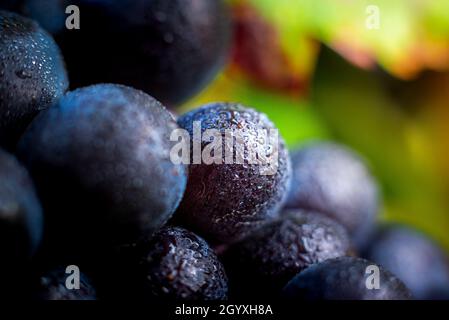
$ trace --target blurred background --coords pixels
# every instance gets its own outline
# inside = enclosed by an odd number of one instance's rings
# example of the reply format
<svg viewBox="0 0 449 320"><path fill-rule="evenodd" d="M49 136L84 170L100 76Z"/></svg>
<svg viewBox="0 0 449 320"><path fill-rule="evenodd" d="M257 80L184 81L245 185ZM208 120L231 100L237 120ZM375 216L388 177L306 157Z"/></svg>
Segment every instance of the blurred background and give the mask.
<svg viewBox="0 0 449 320"><path fill-rule="evenodd" d="M381 216L383 220L407 223L429 234L449 251L449 130L446 125L449 120L449 0L230 0L235 26L232 56L225 70L199 95L181 107L182 112L212 101L236 101L263 111L276 123L289 146L293 148L311 140L331 140L346 144L364 156L381 186L384 199Z"/></svg>

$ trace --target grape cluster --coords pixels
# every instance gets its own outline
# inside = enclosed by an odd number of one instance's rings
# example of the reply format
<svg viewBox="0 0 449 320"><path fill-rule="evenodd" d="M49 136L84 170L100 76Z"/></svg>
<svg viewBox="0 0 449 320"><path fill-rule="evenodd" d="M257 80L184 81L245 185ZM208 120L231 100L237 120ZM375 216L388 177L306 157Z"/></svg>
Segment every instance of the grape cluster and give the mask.
<svg viewBox="0 0 449 320"><path fill-rule="evenodd" d="M255 109L236 103L210 103L182 115L176 120L164 105L173 106L191 97L215 75L228 54L231 26L225 2L218 0L197 0L193 6L187 1L68 1L80 7L85 16L81 30L70 31L64 28L64 1L45 1L45 11L32 0L0 1L0 7L18 11L40 22L49 33L33 20L8 11L0 11L0 147L8 151L0 150L0 275L7 274L0 295L48 300L139 299L171 301L239 299L243 297L303 299L376 299L446 298L449 286L449 269L444 252L424 236L404 227L376 227L380 196L379 189L364 160L346 147L328 142L315 142L289 153L287 146L268 117ZM74 287L67 287L68 278L77 275ZM69 264L79 268L75 275L66 271ZM181 141L172 138L175 132L183 133ZM275 131L277 139L270 139L269 132ZM73 90L68 91L68 73ZM432 276L416 277L418 273Z"/></svg>

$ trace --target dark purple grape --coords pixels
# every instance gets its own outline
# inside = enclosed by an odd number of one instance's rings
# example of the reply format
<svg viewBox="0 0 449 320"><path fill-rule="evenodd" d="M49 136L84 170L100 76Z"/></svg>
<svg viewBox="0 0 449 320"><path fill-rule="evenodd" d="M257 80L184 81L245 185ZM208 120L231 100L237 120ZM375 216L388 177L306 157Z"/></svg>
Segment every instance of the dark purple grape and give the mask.
<svg viewBox="0 0 449 320"><path fill-rule="evenodd" d="M200 91L214 77L224 64L227 58L230 45L231 21L227 6L223 0L198 0L194 2L187 0L121 0L117 1L103 0L24 0L23 12L41 23L43 27L53 34L61 47L67 63L72 86L77 87L106 82L125 84L143 90L169 106L180 104ZM64 12L69 5L77 5L80 11L80 29L66 29L66 19L70 16Z"/></svg>
<svg viewBox="0 0 449 320"><path fill-rule="evenodd" d="M364 259L349 257L342 257L325 261L311 266L300 273L291 280L283 290L283 296L290 300L406 300L411 299L411 294L404 284L388 271L379 266L379 288L377 289L367 285L367 281L371 273L367 273L367 268L375 264Z"/></svg>
<svg viewBox="0 0 449 320"><path fill-rule="evenodd" d="M63 59L57 46L51 36L31 20L7 11L0 11L0 146L10 150L14 148L20 136L34 117L41 111L51 106L63 95L69 85Z"/></svg>
<svg viewBox="0 0 449 320"><path fill-rule="evenodd" d="M204 240L193 233L183 228L169 226L160 230L151 241L143 241L131 246L121 248L118 261L121 267L116 273L116 277L120 277L122 291L132 295L134 294L133 298L141 299L174 300L222 300L227 298L228 284L224 269L214 252Z"/></svg>
<svg viewBox="0 0 449 320"><path fill-rule="evenodd" d="M17 153L34 178L46 212L50 244L61 246L60 254L73 253L66 248L71 244L75 250L86 251L132 242L142 237L148 237L157 230L171 217L182 197L187 179L185 166L173 164L169 156L172 145L169 134L179 127L167 110L156 100L140 91L120 85L104 84L79 89L65 95L56 105L42 113L35 119L22 138Z"/></svg>
<svg viewBox="0 0 449 320"><path fill-rule="evenodd" d="M300 208L324 213L337 220L346 227L356 247L363 247L373 229L378 212L379 204L379 195L377 185L363 161L356 154L342 146L329 143L315 143L306 146L292 153L292 176L290 190L286 206L288 208Z"/></svg>
<svg viewBox="0 0 449 320"><path fill-rule="evenodd" d="M268 138L270 131L277 131L274 125L264 114L238 104L226 103L213 103L179 116L178 122L181 127L187 130L192 138L196 139L193 135L193 123L199 121L201 126L200 130L203 134L209 129L217 129L224 143L226 140L225 131L230 129L234 134L234 144L222 143L222 156L220 160L211 164L206 164L203 157L200 164L194 164L195 158L191 157L192 164L189 167L189 179L186 192L180 207L177 216L182 222L201 234L215 241L224 243L238 240L277 216L285 200L290 172L290 164L287 149L281 137L276 142ZM251 161L251 152L258 152L259 156L268 158L262 165ZM210 146L210 141L203 136L202 149L204 154L206 146ZM196 152L192 145L190 153Z"/></svg>
<svg viewBox="0 0 449 320"><path fill-rule="evenodd" d="M448 292L449 290L449 261L447 256L438 245L421 233L408 227L399 225L386 225L381 227L372 239L370 244L365 253L366 258L387 268L406 284L417 299L436 299L449 298Z"/></svg>
<svg viewBox="0 0 449 320"><path fill-rule="evenodd" d="M351 252L350 242L345 229L337 223L324 215L312 212L305 212L298 210L291 210L283 213L282 218L266 225L255 231L248 237L230 246L225 253L225 265L233 282L236 295L241 295L243 291L249 291L253 295L260 295L264 297L277 294L294 275L311 265L329 259L347 255Z"/></svg>

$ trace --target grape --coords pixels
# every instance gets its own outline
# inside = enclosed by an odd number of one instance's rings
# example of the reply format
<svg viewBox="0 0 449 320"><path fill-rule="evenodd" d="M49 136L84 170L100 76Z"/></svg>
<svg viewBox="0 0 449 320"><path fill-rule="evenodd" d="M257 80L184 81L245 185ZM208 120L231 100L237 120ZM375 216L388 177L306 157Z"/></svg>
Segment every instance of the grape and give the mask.
<svg viewBox="0 0 449 320"><path fill-rule="evenodd" d="M170 161L169 154L171 147L170 132L178 127L169 112L156 100L140 91L120 85L104 84L79 89L65 95L56 105L42 113L35 119L20 141L18 154L33 176L46 212L49 238L54 245L61 244L60 253L74 254L67 248L89 252L90 248L98 250L133 241L149 236L159 229L171 216L181 199L186 185L186 170L183 164L176 165Z"/></svg>
<svg viewBox="0 0 449 320"><path fill-rule="evenodd" d="M197 93L214 77L224 64L227 58L230 45L231 25L228 9L223 0L197 0L193 3L187 0L114 0L62 0L24 0L24 12L41 23L47 30L53 34L60 45L66 59L72 85L77 87L106 82L125 84L143 90L169 106L178 105ZM66 29L66 19L70 16L64 12L69 5L77 5L80 11L80 29Z"/></svg>
<svg viewBox="0 0 449 320"><path fill-rule="evenodd" d="M360 157L345 147L330 143L322 142L308 145L292 153L292 179L286 208L300 208L324 213L340 222L348 231L356 247L361 248L365 245L374 227L379 207L379 194L377 184Z"/></svg>
<svg viewBox="0 0 449 320"><path fill-rule="evenodd" d="M185 195L179 209L177 216L181 221L202 235L216 241L224 243L238 240L265 223L278 216L280 208L285 200L290 172L290 164L287 150L281 136L277 142L268 140L269 130L276 130L275 125L263 114L238 104L216 103L199 108L179 117L178 124L187 131L194 140L193 129L194 122L200 121L202 134L209 129L216 129L222 136L222 140L226 141L225 130L232 130L234 134L234 144L225 143L222 153L222 159L216 163L206 164L202 156L200 164L189 164L189 179ZM263 164L252 163L248 151L258 151L259 155L268 157L278 155L277 161L267 161ZM209 142L203 140L202 147L203 153ZM267 135L262 134L260 130L266 130ZM191 147L189 151L193 154L195 148ZM226 157L227 151L232 157Z"/></svg>
<svg viewBox="0 0 449 320"><path fill-rule="evenodd" d="M50 35L46 32L34 21L6 11L0 11L0 146L10 150L14 148L20 136L34 117L41 111L51 106L63 95L69 85L63 59L56 44Z"/></svg>
<svg viewBox="0 0 449 320"><path fill-rule="evenodd" d="M235 284L235 294L245 296L244 288L253 295L264 297L277 294L294 275L311 265L329 259L347 255L351 252L350 241L345 229L336 222L325 216L317 213L298 210L290 210L283 213L281 218L260 228L244 239L230 246L225 253L225 264L232 280Z"/></svg>
<svg viewBox="0 0 449 320"><path fill-rule="evenodd" d="M373 288L367 286L367 278L370 274L366 273L367 267L375 264L359 258L347 257L332 259L312 266L301 272L290 281L284 289L284 295L287 299L306 300L407 300L411 298L411 294L404 284L388 271L379 266L379 289Z"/></svg>

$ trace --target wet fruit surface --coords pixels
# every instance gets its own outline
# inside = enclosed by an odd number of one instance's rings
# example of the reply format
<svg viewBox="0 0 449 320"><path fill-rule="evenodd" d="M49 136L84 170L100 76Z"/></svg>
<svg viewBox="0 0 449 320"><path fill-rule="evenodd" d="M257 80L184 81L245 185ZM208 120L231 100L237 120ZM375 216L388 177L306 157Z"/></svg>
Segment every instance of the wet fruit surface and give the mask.
<svg viewBox="0 0 449 320"><path fill-rule="evenodd" d="M21 139L18 154L33 176L46 211L48 234L54 244L73 245L75 249L89 249L137 240L142 236L148 237L168 220L180 201L186 185L186 174L184 165L175 165L170 160L169 154L171 147L170 134L177 126L171 115L159 102L142 92L125 86L105 84L79 89L64 96L58 104L39 115Z"/></svg>
<svg viewBox="0 0 449 320"><path fill-rule="evenodd" d="M282 218L264 226L254 232L248 237L232 245L226 252L225 257L226 266L231 277L235 277L235 291L240 295L245 287L254 294L259 294L265 296L277 294L288 281L299 272L312 264L321 262L328 259L348 255L350 251L350 243L348 235L342 226L323 215L316 213L297 210L290 210L282 214Z"/></svg>
<svg viewBox="0 0 449 320"><path fill-rule="evenodd" d="M449 299L449 261L443 247L448 245L448 149L445 145L449 75L445 38L443 7L430 1L392 7L357 4L350 5L281 0L0 0L0 300L80 300L143 301L145 316L152 318L161 307L176 317L207 317L216 314L257 315L272 305L275 319L289 312L303 318L299 300L343 300ZM430 237L404 225L379 224L381 220L411 222L441 241L442 249ZM290 154L278 127L289 145L301 145ZM364 10L366 29L357 27ZM402 43L405 50L397 50L392 43ZM211 306L205 306L201 301L217 301ZM401 41L384 41L399 35ZM274 306L279 299L287 308Z"/></svg>
<svg viewBox="0 0 449 320"><path fill-rule="evenodd" d="M225 62L230 44L231 25L228 10L223 0L201 0L193 2L184 0L149 0L139 1L129 0L113 1L103 0L97 1L81 0L69 1L51 0L44 3L39 0L25 0L23 12L38 21L55 36L64 53L73 88L97 83L110 82L129 85L148 93L169 106L179 104L198 92L212 79ZM65 26L66 19L65 8L69 5L77 5L80 11L80 30L68 30Z"/></svg>
<svg viewBox="0 0 449 320"><path fill-rule="evenodd" d="M284 290L283 295L288 299L323 300L404 300L411 298L411 294L404 284L389 272L380 267L379 272L379 289L370 289L366 286L368 274L366 273L367 267L374 264L366 260L349 257L343 257L326 261L312 266L300 273L288 283Z"/></svg>
<svg viewBox="0 0 449 320"><path fill-rule="evenodd" d="M286 207L291 208L300 208L317 211L328 215L334 218L347 228L356 246L361 247L365 244L372 229L377 216L379 203L377 186L362 160L354 153L342 146L329 143L314 143L292 153L292 179Z"/></svg>
<svg viewBox="0 0 449 320"><path fill-rule="evenodd" d="M143 296L149 299L175 300L222 300L227 298L228 287L226 274L222 265L213 251L205 241L193 233L183 228L169 226L160 230L151 241L141 242L132 246L122 248L120 255L122 259L120 263L124 268L120 274L124 277L125 286L134 286L129 291L137 291L141 292L140 300ZM135 272L127 272L133 270Z"/></svg>
<svg viewBox="0 0 449 320"><path fill-rule="evenodd" d="M0 11L0 146L10 149L14 148L18 139L26 127L38 112L49 107L59 99L68 87L68 81L63 59L57 46L51 36L33 21L15 14L5 11Z"/></svg>
<svg viewBox="0 0 449 320"><path fill-rule="evenodd" d="M188 131L193 139L195 121L200 123L199 131L204 133L209 129L215 129L225 142L221 154L221 160L210 164L205 163L200 155L200 164L190 164L189 169L189 180L185 195L176 216L184 223L200 233L218 242L231 242L243 237L249 232L257 228L278 215L278 211L285 199L288 182L290 175L290 164L286 147L281 137L276 141L269 139L270 132L277 129L264 114L237 104L216 103L208 105L183 115L178 120L179 125ZM252 163L248 150L256 152L267 161L256 164ZM234 143L226 143L226 129L234 133ZM210 143L206 136L201 144L203 152ZM195 151L192 145L190 149L194 156ZM268 133L265 137L260 130ZM192 155L191 160L196 161Z"/></svg>

